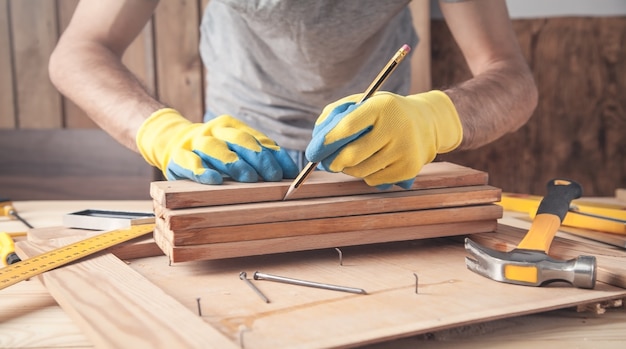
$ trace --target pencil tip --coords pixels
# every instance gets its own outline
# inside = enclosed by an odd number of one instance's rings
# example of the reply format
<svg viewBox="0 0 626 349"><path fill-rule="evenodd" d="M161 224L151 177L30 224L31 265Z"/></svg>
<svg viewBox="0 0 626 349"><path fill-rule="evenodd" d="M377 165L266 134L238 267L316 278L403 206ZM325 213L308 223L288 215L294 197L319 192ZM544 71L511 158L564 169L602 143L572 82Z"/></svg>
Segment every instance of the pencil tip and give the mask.
<svg viewBox="0 0 626 349"><path fill-rule="evenodd" d="M293 184L288 188L288 190L283 198L283 201L287 200L288 198L294 190L295 188Z"/></svg>

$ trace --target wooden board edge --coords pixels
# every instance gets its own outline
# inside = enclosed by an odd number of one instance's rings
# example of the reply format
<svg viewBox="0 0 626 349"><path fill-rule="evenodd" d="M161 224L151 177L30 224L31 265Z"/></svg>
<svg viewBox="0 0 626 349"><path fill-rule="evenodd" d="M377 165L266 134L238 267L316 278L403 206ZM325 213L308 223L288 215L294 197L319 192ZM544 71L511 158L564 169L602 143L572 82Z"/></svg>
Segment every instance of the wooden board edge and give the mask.
<svg viewBox="0 0 626 349"><path fill-rule="evenodd" d="M431 238L438 237L471 234L494 231L497 226L497 219L490 219L481 221L428 225L417 227L408 227L384 229L380 229L373 231L361 231L279 238L262 240L258 240L189 246L175 247L165 238L159 234L155 234L155 241L173 263L200 260L209 260L298 251L377 243Z"/></svg>
<svg viewBox="0 0 626 349"><path fill-rule="evenodd" d="M221 185L212 186L204 185L186 180L178 181L155 181L150 184L150 194L154 201L164 207L171 209L243 203L241 198L245 198L245 202L281 201L292 181L248 183L225 182ZM434 162L425 165L410 190L420 190L424 189L488 184L488 173L448 162ZM348 176L341 173L331 173L320 171L315 171L309 177L308 181L292 196L292 200L316 197L349 195L381 192L377 188L368 186L360 179ZM389 191L403 191L404 189L395 187ZM447 181L445 185L441 184L443 180ZM327 189L330 184L332 190Z"/></svg>
<svg viewBox="0 0 626 349"><path fill-rule="evenodd" d="M334 217L294 221L253 224L247 224L235 226L175 230L168 228L167 223L162 219L156 219L155 233L163 236L174 246L179 246L269 239L293 236L318 235L356 231L396 228L462 222L468 222L489 219L498 219L502 217L503 211L501 206L494 204L482 204L463 207L453 207L424 210L406 211L342 217Z"/></svg>
<svg viewBox="0 0 626 349"><path fill-rule="evenodd" d="M385 192L374 194L355 195L327 198L312 198L295 202L287 201L239 204L203 207L174 209L168 209L155 203L154 208L155 216L164 218L169 228L175 231L199 228L219 227L250 224L271 223L282 221L296 221L312 219L410 211L477 205L498 202L501 198L501 189L486 185L451 188L440 188L415 191Z"/></svg>
<svg viewBox="0 0 626 349"><path fill-rule="evenodd" d="M626 203L626 189L622 188L619 188L615 190L615 196L617 200L622 202L625 203Z"/></svg>

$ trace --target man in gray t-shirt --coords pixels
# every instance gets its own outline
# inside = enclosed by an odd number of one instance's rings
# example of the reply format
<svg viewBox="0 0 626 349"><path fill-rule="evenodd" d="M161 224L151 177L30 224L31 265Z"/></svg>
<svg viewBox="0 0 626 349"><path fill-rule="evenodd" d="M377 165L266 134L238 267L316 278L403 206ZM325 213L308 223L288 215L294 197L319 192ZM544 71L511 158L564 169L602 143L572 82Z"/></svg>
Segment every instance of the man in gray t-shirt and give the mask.
<svg viewBox="0 0 626 349"><path fill-rule="evenodd" d="M410 63L399 64L378 93L360 103L361 95L382 67L402 45L417 46L419 33L414 30L407 0L330 0L310 1L288 0L210 0L202 19L200 51L207 73L206 115L204 123L191 123L178 112L151 97L121 63L122 53L151 17L158 0L109 0L104 7L100 0L82 0L50 59L50 76L58 89L82 108L100 125L122 144L141 153L146 161L162 170L167 179L189 179L208 184L220 184L225 176L243 182L274 181L295 177L300 169L293 161L294 153L306 156L307 161L319 162L322 169L363 178L369 185L385 188L395 184L407 188L424 165L440 153L479 147L517 129L528 120L537 103L537 93L533 78L516 42L504 0L440 1L441 10L473 74L471 79L446 89L409 95Z"/></svg>
<svg viewBox="0 0 626 349"><path fill-rule="evenodd" d="M311 140L311 130L323 107L345 96L364 91L395 52L404 44L415 47L417 40L406 0L337 1L333 0L307 1L294 0L278 1L266 1L255 6L242 1L212 0L207 7L201 25L200 53L207 72L206 107L212 115L230 114L263 132L283 147L300 150L304 150ZM384 89L406 95L409 91L410 64L401 64L385 83ZM357 15L363 7L370 9L366 15ZM235 34L239 40L233 40Z"/></svg>

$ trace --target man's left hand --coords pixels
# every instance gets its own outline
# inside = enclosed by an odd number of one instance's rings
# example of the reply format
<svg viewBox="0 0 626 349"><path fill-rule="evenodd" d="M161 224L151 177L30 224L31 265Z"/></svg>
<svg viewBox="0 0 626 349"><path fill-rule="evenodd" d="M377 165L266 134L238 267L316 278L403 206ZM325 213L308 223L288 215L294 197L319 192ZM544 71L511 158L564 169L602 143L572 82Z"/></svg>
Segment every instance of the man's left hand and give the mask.
<svg viewBox="0 0 626 349"><path fill-rule="evenodd" d="M437 90L414 95L403 96L387 92L378 92L362 103L356 104L360 95L349 96L327 106L317 120L313 131L312 140L306 150L306 158L312 162L319 162L322 169L332 172L341 172L364 179L368 185L386 189L395 184L406 189L411 187L416 176L424 165L433 161L437 154L451 151L458 147L463 138L462 126L454 104L444 92Z"/></svg>

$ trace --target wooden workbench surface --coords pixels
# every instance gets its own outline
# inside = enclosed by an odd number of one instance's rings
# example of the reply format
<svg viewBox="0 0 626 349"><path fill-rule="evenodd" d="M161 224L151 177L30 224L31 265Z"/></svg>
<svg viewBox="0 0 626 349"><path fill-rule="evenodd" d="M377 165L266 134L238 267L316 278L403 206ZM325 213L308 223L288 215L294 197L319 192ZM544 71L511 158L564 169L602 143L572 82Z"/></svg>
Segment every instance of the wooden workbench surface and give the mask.
<svg viewBox="0 0 626 349"><path fill-rule="evenodd" d="M435 332L404 339L391 339L385 343L371 344L371 348L406 348L418 346L428 348L450 347L452 340L455 347L470 348L499 347L528 347L532 345L563 345L581 347L621 347L626 340L626 311L622 308L608 309L605 314L579 313L571 308L549 311L533 315L518 316ZM44 286L38 280L29 280L0 291L0 347L5 348L93 348L92 343L77 324L60 308ZM152 203L148 201L73 201L67 202L49 201L45 202L17 202L13 204L23 217L36 227L62 226L62 214L87 209L102 209L140 211L151 211ZM165 256L139 259L131 262L131 266L164 290L174 289L174 283L165 281L178 268L185 270L190 265L162 269ZM215 300L230 297L229 292L240 292L247 297L244 302L253 308L262 306L252 291L245 288L235 291L224 287L220 294L204 294L202 303L206 310L204 315L211 317L211 307L221 308ZM9 221L4 217L0 217L0 231L25 231L24 227L17 221ZM351 269L350 264L359 263L353 256L370 258L366 252L352 251L347 249L343 268ZM196 310L196 296L201 296L201 291L187 291L181 293L189 299L179 300L189 308ZM284 297L317 297L315 291L290 288ZM218 263L224 270L232 272L248 266L244 260ZM423 278L423 297L428 297L429 288L439 287L429 280L429 271L419 271ZM522 227L529 223L507 215L501 222ZM271 268L274 263L264 258L258 258L253 264L265 268ZM337 257L328 255L327 250L321 258L321 268ZM279 294L279 285L260 284L265 291L275 289L272 295ZM571 289L566 288L559 290L550 290L565 295ZM246 340L254 340L254 335L244 333ZM274 270L284 273L288 272L275 266ZM434 301L436 294L430 294L430 301ZM445 306L433 303L434 308ZM307 271L305 266L297 271ZM411 289L409 280L406 289ZM245 311L234 312L245 315ZM237 323L234 316L231 322ZM516 310L520 315L524 311ZM457 299L462 302L469 300Z"/></svg>

